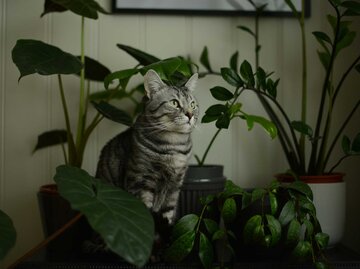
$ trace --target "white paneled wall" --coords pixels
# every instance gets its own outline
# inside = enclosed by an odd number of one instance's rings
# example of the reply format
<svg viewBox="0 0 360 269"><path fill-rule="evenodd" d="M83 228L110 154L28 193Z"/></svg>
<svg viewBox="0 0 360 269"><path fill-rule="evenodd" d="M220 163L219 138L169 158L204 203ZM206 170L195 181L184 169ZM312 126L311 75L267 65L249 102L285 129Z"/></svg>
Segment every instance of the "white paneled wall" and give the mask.
<svg viewBox="0 0 360 269"><path fill-rule="evenodd" d="M37 75L25 77L18 83L19 74L11 59L11 51L17 39L24 38L39 39L56 45L74 54L79 54L79 38L80 18L70 13L53 14L40 18L43 7L43 0L0 0L0 186L0 207L12 217L18 233L17 243L3 264L9 264L43 238L36 196L39 186L52 181L56 166L62 163L62 155L58 148L32 153L38 134L49 129L63 128L64 124L56 78L48 78ZM212 67L216 69L228 65L229 57L238 49L241 60L246 59L253 63L253 40L246 34L235 28L239 25L253 26L253 17L164 16L152 15L101 15L98 21L86 20L86 54L105 64L113 71L132 67L136 64L134 60L116 47L117 42L144 50L161 58L179 55L189 56L197 61L204 46L208 45ZM248 133L244 122L233 122L229 131L223 131L209 156L208 163L224 163L226 175L244 187L260 186L269 182L275 172L284 171L287 167L277 141L272 141L259 127ZM299 28L295 20L287 18L266 18L261 21L262 65L265 69L276 71L275 76L281 77L279 97L285 104L292 119L298 119L300 70L299 58L300 50ZM360 235L357 231L360 224L358 210L360 185L358 173L359 159L353 159L340 168L347 173L348 189L347 227L344 242L360 251ZM103 121L90 139L83 167L90 172L94 172L99 151L106 141L124 128L109 121ZM208 90L215 85L226 85L217 77L209 76L199 82L196 94L203 112L213 101ZM326 1L312 1L312 17L307 21L309 30L327 29L324 16L327 9ZM322 70L317 59L315 50L309 52L311 72L309 74L310 91L309 104L319 95L311 90L321 83ZM194 134L194 153L202 154L215 129L211 125L200 125ZM78 78L70 76L65 78L65 87L71 113L76 118ZM353 76L347 85L352 91L345 96L338 113L340 120L348 111L347 102L360 95L358 80ZM254 113L264 113L259 103L252 95L245 95L243 101L245 110ZM347 59L359 52L359 38L348 54L343 57L345 67ZM353 136L359 126L360 116L357 112L355 123L348 129ZM100 4L109 9L110 5L109 0L102 0ZM314 120L313 111L309 111L309 123ZM315 44L309 33L309 44ZM102 88L101 84L93 86L96 90ZM355 26L359 29L360 24L358 20Z"/></svg>

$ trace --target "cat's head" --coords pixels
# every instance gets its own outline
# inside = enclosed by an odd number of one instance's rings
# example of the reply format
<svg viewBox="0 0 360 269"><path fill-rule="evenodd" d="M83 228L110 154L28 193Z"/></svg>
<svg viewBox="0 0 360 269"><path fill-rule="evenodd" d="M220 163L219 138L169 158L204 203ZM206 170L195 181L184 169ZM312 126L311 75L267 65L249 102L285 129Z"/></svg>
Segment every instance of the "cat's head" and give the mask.
<svg viewBox="0 0 360 269"><path fill-rule="evenodd" d="M194 91L198 77L197 73L193 75L182 87L170 86L164 83L159 76L154 70L149 70L144 77L144 84L146 96L145 108L144 112L148 118L148 119L157 124L161 129L174 132L187 133L191 132L197 121L199 116L199 108L198 103L192 93Z"/></svg>

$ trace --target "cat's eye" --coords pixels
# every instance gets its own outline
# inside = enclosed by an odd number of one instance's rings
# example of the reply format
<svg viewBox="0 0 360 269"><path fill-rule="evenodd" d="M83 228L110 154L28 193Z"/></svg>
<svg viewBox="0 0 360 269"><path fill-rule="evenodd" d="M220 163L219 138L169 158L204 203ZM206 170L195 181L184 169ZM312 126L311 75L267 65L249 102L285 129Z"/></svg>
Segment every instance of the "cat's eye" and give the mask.
<svg viewBox="0 0 360 269"><path fill-rule="evenodd" d="M194 102L193 100L190 104L191 108L194 109L196 108L195 100Z"/></svg>
<svg viewBox="0 0 360 269"><path fill-rule="evenodd" d="M170 101L170 105L176 108L180 108L180 105L178 101L174 99Z"/></svg>

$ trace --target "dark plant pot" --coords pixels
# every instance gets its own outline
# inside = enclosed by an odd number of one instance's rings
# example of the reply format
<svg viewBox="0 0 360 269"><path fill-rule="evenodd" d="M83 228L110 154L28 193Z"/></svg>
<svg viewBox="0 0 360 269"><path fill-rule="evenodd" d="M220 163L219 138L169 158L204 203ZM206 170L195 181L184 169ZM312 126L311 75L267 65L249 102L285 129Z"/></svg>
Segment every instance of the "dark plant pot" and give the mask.
<svg viewBox="0 0 360 269"><path fill-rule="evenodd" d="M41 187L38 193L38 198L44 233L47 238L63 226L78 214L78 212L72 209L69 203L58 194L57 187L54 183L49 185L45 185ZM82 243L86 239L90 238L91 234L91 229L85 218L82 218L69 228L62 234L53 241L48 244L46 248L46 260L51 261L67 261L77 259L81 256Z"/></svg>
<svg viewBox="0 0 360 269"><path fill-rule="evenodd" d="M226 179L223 173L223 166L219 165L208 165L202 166L190 165L188 169L184 180L179 199L177 214L178 218L188 214L194 213L198 214L202 208L202 204L200 203L200 199L205 197L208 195L217 193L223 191Z"/></svg>

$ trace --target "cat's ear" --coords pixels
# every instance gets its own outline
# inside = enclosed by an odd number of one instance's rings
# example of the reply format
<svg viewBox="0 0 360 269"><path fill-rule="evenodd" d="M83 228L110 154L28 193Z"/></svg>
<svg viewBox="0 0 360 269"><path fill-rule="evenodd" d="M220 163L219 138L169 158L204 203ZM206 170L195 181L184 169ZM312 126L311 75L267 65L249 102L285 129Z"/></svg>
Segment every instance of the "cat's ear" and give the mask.
<svg viewBox="0 0 360 269"><path fill-rule="evenodd" d="M187 82L186 81L185 87L189 89L191 91L193 91L195 89L198 79L198 73L194 73L196 74L193 74Z"/></svg>
<svg viewBox="0 0 360 269"><path fill-rule="evenodd" d="M144 82L145 92L147 97L150 98L152 94L160 89L166 85L164 83L159 76L154 70L150 69L151 70L148 70L144 77Z"/></svg>

